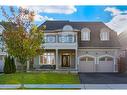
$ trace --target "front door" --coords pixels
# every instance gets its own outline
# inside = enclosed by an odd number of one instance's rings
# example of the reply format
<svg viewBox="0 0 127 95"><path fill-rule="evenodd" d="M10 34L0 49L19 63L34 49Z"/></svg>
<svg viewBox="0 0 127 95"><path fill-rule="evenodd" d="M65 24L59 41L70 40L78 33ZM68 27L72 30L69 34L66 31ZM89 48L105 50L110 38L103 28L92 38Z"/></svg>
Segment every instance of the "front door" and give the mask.
<svg viewBox="0 0 127 95"><path fill-rule="evenodd" d="M62 55L62 67L70 67L70 55Z"/></svg>

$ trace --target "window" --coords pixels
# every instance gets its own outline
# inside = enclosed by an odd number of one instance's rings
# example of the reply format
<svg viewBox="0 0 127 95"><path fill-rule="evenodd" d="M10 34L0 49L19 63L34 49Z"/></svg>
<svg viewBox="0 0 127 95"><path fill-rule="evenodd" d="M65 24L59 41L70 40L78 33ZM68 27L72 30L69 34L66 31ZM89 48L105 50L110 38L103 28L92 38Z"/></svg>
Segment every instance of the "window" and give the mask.
<svg viewBox="0 0 127 95"><path fill-rule="evenodd" d="M74 35L59 35L59 42L64 43L71 43L75 42Z"/></svg>
<svg viewBox="0 0 127 95"><path fill-rule="evenodd" d="M49 65L47 64L51 65L55 64L55 54L53 53L44 53L44 54L40 56L40 64L46 64Z"/></svg>
<svg viewBox="0 0 127 95"><path fill-rule="evenodd" d="M109 32L106 28L102 28L104 29L101 29L100 35L100 39L103 41L109 40Z"/></svg>
<svg viewBox="0 0 127 95"><path fill-rule="evenodd" d="M73 30L72 26L68 25L66 25L63 27L63 31L73 31Z"/></svg>
<svg viewBox="0 0 127 95"><path fill-rule="evenodd" d="M83 28L81 31L81 40L85 41L89 41L90 39L90 29L86 28Z"/></svg>
<svg viewBox="0 0 127 95"><path fill-rule="evenodd" d="M56 36L54 35L45 35L45 43L55 43L56 41Z"/></svg>
<svg viewBox="0 0 127 95"><path fill-rule="evenodd" d="M106 56L101 58L100 57L99 61L113 61L113 58L111 57Z"/></svg>
<svg viewBox="0 0 127 95"><path fill-rule="evenodd" d="M85 61L86 62L90 61L94 61L94 58L90 57L83 57L79 60L81 61Z"/></svg>

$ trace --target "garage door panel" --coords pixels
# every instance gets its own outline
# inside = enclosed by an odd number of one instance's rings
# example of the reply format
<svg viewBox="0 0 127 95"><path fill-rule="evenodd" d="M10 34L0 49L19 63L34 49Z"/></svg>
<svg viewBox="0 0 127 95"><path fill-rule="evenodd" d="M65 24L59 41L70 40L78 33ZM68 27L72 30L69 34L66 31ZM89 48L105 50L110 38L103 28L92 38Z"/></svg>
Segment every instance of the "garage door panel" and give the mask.
<svg viewBox="0 0 127 95"><path fill-rule="evenodd" d="M113 68L114 66L113 61L105 61L107 62L102 61L101 62L100 61L98 65L97 63L97 72L113 72Z"/></svg>
<svg viewBox="0 0 127 95"><path fill-rule="evenodd" d="M95 70L95 66L94 62L80 62L79 69L80 72L94 72Z"/></svg>

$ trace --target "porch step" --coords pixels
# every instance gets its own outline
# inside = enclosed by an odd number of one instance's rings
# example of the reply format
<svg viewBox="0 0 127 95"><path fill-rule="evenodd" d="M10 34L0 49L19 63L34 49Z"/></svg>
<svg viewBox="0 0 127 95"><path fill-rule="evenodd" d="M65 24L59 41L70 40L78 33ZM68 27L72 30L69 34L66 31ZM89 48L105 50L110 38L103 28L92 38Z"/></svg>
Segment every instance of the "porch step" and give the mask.
<svg viewBox="0 0 127 95"><path fill-rule="evenodd" d="M46 72L51 72L64 73L78 73L78 71L74 69L69 70L65 69L54 70L48 69L37 69L33 70L30 70L26 72L41 72L39 71Z"/></svg>

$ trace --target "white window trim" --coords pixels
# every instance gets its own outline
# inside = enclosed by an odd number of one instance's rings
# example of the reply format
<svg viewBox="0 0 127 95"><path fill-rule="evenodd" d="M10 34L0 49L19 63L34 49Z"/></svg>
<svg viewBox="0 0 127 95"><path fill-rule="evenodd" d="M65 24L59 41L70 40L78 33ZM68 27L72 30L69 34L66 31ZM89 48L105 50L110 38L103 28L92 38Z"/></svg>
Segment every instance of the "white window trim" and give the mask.
<svg viewBox="0 0 127 95"><path fill-rule="evenodd" d="M81 31L81 40L84 41L90 41L90 37L91 33L90 34L90 29L86 28L83 28Z"/></svg>
<svg viewBox="0 0 127 95"><path fill-rule="evenodd" d="M73 27L70 25L65 25L62 30L65 31L73 31Z"/></svg>
<svg viewBox="0 0 127 95"><path fill-rule="evenodd" d="M86 54L87 55L82 55L78 57L78 65L80 62L80 58L85 57L89 57L94 58L94 64L98 64L95 62L97 61L96 57L92 55Z"/></svg>
<svg viewBox="0 0 127 95"><path fill-rule="evenodd" d="M56 35L45 35L44 37L45 43L56 43ZM51 37L55 40L53 42L49 41L49 37ZM45 41L48 40L47 42Z"/></svg>
<svg viewBox="0 0 127 95"><path fill-rule="evenodd" d="M71 35L72 39L72 40L73 41L69 42L68 38L69 40L69 35L59 35L59 39L58 37L59 43L73 43L75 42L75 36L73 35ZM63 39L63 40L62 41L62 39Z"/></svg>
<svg viewBox="0 0 127 95"><path fill-rule="evenodd" d="M41 55L39 56L39 65L56 65L56 63L55 63L55 53L54 52L51 52L51 53L54 53L54 64L43 64L43 63L41 63L41 58L43 55ZM46 53L48 53L47 51ZM50 53L50 52L49 53Z"/></svg>
<svg viewBox="0 0 127 95"><path fill-rule="evenodd" d="M100 40L103 41L109 41L109 30L108 32L105 28L105 30L101 30L100 35Z"/></svg>

